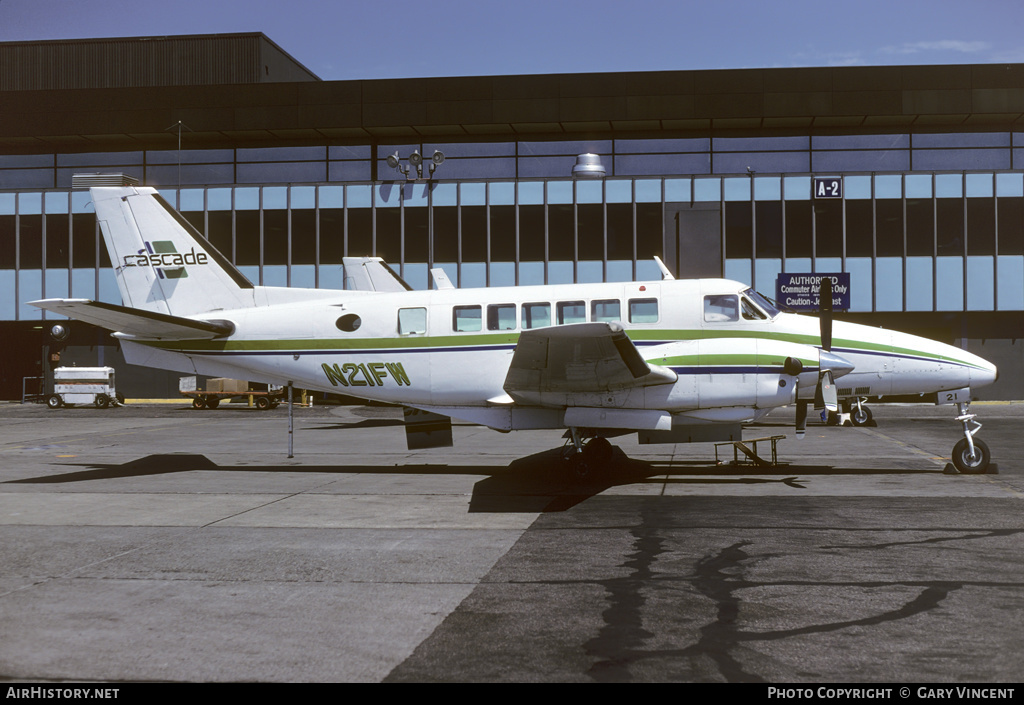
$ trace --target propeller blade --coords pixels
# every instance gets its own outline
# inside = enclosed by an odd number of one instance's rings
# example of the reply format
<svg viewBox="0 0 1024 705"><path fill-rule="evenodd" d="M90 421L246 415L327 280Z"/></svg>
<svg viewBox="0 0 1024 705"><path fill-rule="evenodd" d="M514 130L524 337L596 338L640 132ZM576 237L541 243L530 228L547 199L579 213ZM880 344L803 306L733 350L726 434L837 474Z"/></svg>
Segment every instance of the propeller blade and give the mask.
<svg viewBox="0 0 1024 705"><path fill-rule="evenodd" d="M819 316L821 339L821 346L823 350L830 351L832 345L833 287L831 278L823 278L820 283L819 302Z"/></svg>
<svg viewBox="0 0 1024 705"><path fill-rule="evenodd" d="M817 410L826 409L831 412L838 412L838 406L837 389L835 386L833 375L830 370L825 370L819 376L818 383L815 390L814 407Z"/></svg>
<svg viewBox="0 0 1024 705"><path fill-rule="evenodd" d="M796 407L796 420L795 425L796 437L798 440L804 438L805 434L807 418L807 401L798 401Z"/></svg>

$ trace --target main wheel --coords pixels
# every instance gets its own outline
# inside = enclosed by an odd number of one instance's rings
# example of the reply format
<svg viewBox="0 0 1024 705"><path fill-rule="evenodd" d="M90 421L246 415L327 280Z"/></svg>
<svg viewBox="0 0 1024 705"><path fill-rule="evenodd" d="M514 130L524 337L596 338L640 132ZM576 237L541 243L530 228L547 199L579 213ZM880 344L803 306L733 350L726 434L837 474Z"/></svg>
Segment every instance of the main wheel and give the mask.
<svg viewBox="0 0 1024 705"><path fill-rule="evenodd" d="M582 451L578 453L574 452L568 459L569 466L570 470L575 477L580 480L585 479L591 474L592 466L588 459Z"/></svg>
<svg viewBox="0 0 1024 705"><path fill-rule="evenodd" d="M869 408L865 406L859 406L852 409L850 417L855 426L865 426L869 424L872 419L872 414Z"/></svg>
<svg viewBox="0 0 1024 705"><path fill-rule="evenodd" d="M583 449L582 454L589 465L595 469L599 469L608 463L612 456L613 452L613 448L610 442L606 438L600 437L595 437L586 444Z"/></svg>
<svg viewBox="0 0 1024 705"><path fill-rule="evenodd" d="M978 439L973 439L974 455L971 455L967 439L963 437L954 447L952 454L952 461L957 470L964 474L981 474L986 472L990 462L990 451L985 442Z"/></svg>
<svg viewBox="0 0 1024 705"><path fill-rule="evenodd" d="M110 403L110 398L105 394L100 393L96 395L94 403L97 409L107 409Z"/></svg>
<svg viewBox="0 0 1024 705"><path fill-rule="evenodd" d="M49 409L58 409L63 405L63 401L59 394L53 394L48 397L46 402Z"/></svg>

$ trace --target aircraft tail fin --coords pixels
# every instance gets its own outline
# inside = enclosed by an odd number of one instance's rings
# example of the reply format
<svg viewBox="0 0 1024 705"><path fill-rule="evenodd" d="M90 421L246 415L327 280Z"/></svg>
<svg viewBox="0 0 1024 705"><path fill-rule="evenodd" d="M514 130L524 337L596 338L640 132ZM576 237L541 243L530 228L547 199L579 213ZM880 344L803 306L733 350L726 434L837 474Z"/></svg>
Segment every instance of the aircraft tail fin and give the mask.
<svg viewBox="0 0 1024 705"><path fill-rule="evenodd" d="M168 315L185 316L219 310L254 306L253 285L186 220L151 187L124 187L92 187L91 194L97 217L125 306Z"/></svg>

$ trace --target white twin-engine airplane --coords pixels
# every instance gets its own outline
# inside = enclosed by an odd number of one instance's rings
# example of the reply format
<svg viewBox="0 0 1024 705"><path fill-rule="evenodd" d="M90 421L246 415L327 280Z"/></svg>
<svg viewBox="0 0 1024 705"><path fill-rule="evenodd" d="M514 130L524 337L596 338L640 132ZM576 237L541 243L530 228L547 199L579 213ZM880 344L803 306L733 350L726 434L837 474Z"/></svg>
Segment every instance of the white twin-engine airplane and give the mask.
<svg viewBox="0 0 1024 705"><path fill-rule="evenodd" d="M607 438L638 431L641 442L675 442L740 439L741 424L759 419L775 408L796 403L797 437L803 435L808 405L837 412L840 398L858 423L868 419L861 397L937 393L941 402L957 403L964 436L953 449L953 462L961 472L985 472L991 456L985 444L973 436L980 426L969 412L970 388L994 383L998 372L992 364L961 349L911 335L833 320L829 310L817 318L782 312L747 285L723 279L675 280L661 264L665 277L661 281L456 289L435 269L436 291L412 291L377 258L347 258L345 271L353 290L324 290L254 286L151 187L93 187L91 195L124 306L79 299L45 299L32 305L113 330L129 363L183 372L294 386L404 405L409 447L451 445L451 418L485 425L495 430L568 429L567 461L580 473L601 463L611 454Z"/></svg>

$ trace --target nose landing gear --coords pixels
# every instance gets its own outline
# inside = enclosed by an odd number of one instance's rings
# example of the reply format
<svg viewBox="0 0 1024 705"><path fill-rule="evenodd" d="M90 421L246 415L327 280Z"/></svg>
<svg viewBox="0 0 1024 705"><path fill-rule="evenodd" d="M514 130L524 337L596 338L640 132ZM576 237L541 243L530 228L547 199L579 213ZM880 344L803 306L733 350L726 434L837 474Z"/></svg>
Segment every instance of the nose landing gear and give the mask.
<svg viewBox="0 0 1024 705"><path fill-rule="evenodd" d="M969 413L970 402L957 402L958 415L955 421L962 422L964 437L955 444L952 453L953 464L960 473L967 474L982 474L988 471L990 464L991 456L988 446L982 440L974 438L974 434L982 427L982 423L975 421L976 415Z"/></svg>

